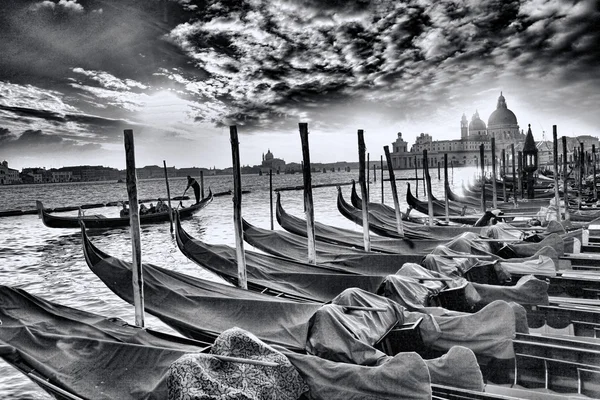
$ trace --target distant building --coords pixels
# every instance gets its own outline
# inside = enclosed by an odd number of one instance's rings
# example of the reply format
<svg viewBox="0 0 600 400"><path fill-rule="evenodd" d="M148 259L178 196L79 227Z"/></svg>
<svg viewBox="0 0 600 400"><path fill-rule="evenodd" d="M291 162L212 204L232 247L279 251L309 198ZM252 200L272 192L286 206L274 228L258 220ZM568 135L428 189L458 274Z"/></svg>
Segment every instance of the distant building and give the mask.
<svg viewBox="0 0 600 400"><path fill-rule="evenodd" d="M20 183L21 182L20 178L19 171L15 169L9 168L7 161L5 159L0 165L0 184L4 185Z"/></svg>
<svg viewBox="0 0 600 400"><path fill-rule="evenodd" d="M473 114L470 123L464 113L460 121L461 139L434 141L430 134L422 133L417 137L409 152L408 144L402 137L402 133L398 133L396 140L392 145L391 157L393 168L400 169L421 168L423 164L423 149L428 151L429 167L435 167L439 163L443 165L444 153L448 154L449 165L460 166L478 166L480 154L479 147L483 143L485 151L484 158L486 165L491 165L491 138L495 137L496 147L496 156L499 161L504 148L507 159L507 166L512 162L511 144L515 149L515 156L523 149L525 134L520 128L515 115L507 106L506 100L501 92L497 102L496 110L489 116L487 125L480 117L478 111ZM599 141L597 137L586 135L567 138L567 156L570 163L573 159L573 149L583 143L584 151L591 152L592 145L598 146ZM553 143L542 140L536 143L538 150L538 165L543 166L553 164ZM562 163L562 140L558 142L559 159Z"/></svg>
<svg viewBox="0 0 600 400"><path fill-rule="evenodd" d="M24 183L44 183L47 175L47 171L43 168L34 167L36 168L23 168L21 172L21 178Z"/></svg>
<svg viewBox="0 0 600 400"><path fill-rule="evenodd" d="M72 171L64 171L52 169L49 171L50 177L50 182L55 183L71 182L72 180Z"/></svg>
<svg viewBox="0 0 600 400"><path fill-rule="evenodd" d="M286 163L283 159L275 158L273 154L269 148L266 154L263 153L261 166L260 167L261 172L265 173L266 172L268 173L270 169L274 172L279 173L285 170Z"/></svg>

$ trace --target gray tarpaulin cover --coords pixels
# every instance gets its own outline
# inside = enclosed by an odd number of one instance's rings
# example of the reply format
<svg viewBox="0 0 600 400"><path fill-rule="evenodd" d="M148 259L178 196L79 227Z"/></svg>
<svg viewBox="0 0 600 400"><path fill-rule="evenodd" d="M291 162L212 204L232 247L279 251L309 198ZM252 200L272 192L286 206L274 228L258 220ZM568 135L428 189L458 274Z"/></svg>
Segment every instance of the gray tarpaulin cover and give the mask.
<svg viewBox="0 0 600 400"><path fill-rule="evenodd" d="M423 359L416 353L400 353L393 357L387 357L384 363L378 366L365 366L335 362L313 356L294 353L275 347L281 350L298 370L310 388L308 395L311 400L371 400L428 399L432 398L429 372L427 366Z"/></svg>
<svg viewBox="0 0 600 400"><path fill-rule="evenodd" d="M530 305L544 305L548 304L548 292L549 283L536 278L532 275L527 275L520 278L516 285L512 286L501 286L471 283L481 297L481 302L487 304L497 300L503 300L508 302L512 301L519 304Z"/></svg>
<svg viewBox="0 0 600 400"><path fill-rule="evenodd" d="M169 400L295 400L308 389L299 373L283 354L261 341L250 333L238 328L232 328L222 333L216 340L209 354L188 354L175 361L169 369L167 380ZM252 360L274 362L278 364L276 367L255 365L244 363L217 360L213 355L217 355L241 358Z"/></svg>

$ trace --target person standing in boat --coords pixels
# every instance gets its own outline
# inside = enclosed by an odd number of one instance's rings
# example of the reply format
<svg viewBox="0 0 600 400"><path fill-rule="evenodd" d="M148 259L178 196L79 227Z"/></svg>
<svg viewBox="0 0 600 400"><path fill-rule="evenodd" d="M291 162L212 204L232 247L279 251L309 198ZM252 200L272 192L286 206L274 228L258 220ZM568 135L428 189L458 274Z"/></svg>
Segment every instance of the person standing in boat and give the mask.
<svg viewBox="0 0 600 400"><path fill-rule="evenodd" d="M191 186L193 188L196 200L197 205L200 201L200 186L196 180L190 176L189 175L187 176L188 182L187 186L184 192L184 195Z"/></svg>

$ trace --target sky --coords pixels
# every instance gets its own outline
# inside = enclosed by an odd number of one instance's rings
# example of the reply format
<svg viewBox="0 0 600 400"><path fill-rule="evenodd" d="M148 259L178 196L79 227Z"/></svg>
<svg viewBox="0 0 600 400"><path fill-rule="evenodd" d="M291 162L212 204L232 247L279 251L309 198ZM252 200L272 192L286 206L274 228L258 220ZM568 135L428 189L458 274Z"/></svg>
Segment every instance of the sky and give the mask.
<svg viewBox="0 0 600 400"><path fill-rule="evenodd" d="M552 125L557 125L559 136L597 135L600 124L600 12L597 0L431 0L43 0L1 0L0 15L0 159L8 161L11 168L38 167L54 168L72 165L102 165L123 169L125 165L123 130L134 130L137 166L166 164L180 168L191 166L225 168L232 166L230 126L237 126L241 165L259 165L266 150L288 162L301 162L302 154L298 123L308 122L311 162L358 161L358 129L363 129L370 160L379 160L385 145L391 146L399 131L411 145L422 131L439 140L460 138L460 119L464 112L469 119L477 111L486 124L501 91L523 130L530 125L536 139L552 139Z"/></svg>

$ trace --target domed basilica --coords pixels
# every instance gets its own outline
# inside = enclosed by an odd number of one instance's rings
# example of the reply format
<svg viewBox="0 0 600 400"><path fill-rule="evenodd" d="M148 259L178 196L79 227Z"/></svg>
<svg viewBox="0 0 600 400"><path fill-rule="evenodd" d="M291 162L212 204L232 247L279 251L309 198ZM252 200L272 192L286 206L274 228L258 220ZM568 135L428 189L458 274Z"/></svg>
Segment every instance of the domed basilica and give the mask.
<svg viewBox="0 0 600 400"><path fill-rule="evenodd" d="M505 98L501 92L498 98L496 108L489 117L487 125L480 117L477 109L469 121L464 113L460 122L461 139L434 141L430 134L423 133L419 135L409 151L407 142L403 140L401 132L393 145L392 159L393 167L398 169L407 168L422 167L422 152L427 148L430 167L437 166L438 161L443 163L444 153L448 153L449 162L455 166L478 165L479 147L483 143L486 151L485 159L488 159L491 148L491 138L495 136L496 144L496 156L500 157L502 149L506 149L507 153L510 152L510 145L524 142L525 134L519 127L516 116L508 107Z"/></svg>

